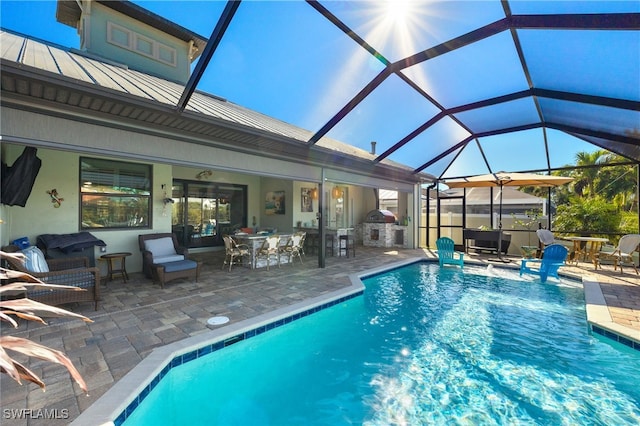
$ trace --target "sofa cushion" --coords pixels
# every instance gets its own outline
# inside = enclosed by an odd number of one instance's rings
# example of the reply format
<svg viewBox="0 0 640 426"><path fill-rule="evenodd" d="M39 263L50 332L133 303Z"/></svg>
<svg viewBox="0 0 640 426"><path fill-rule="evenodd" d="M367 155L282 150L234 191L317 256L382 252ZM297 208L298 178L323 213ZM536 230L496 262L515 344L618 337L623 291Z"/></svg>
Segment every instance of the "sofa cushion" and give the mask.
<svg viewBox="0 0 640 426"><path fill-rule="evenodd" d="M177 254L171 237L161 237L163 238L151 239L145 241L145 250L151 252L154 258L159 257L175 255Z"/></svg>
<svg viewBox="0 0 640 426"><path fill-rule="evenodd" d="M175 254L173 255L156 257L155 255L153 258L153 263L156 264L162 264L171 262L175 262L184 260L184 255L181 255Z"/></svg>
<svg viewBox="0 0 640 426"><path fill-rule="evenodd" d="M26 256L25 263L25 268L30 272L38 273L39 272L49 272L49 268L43 253L39 248L35 246L31 246L21 251Z"/></svg>

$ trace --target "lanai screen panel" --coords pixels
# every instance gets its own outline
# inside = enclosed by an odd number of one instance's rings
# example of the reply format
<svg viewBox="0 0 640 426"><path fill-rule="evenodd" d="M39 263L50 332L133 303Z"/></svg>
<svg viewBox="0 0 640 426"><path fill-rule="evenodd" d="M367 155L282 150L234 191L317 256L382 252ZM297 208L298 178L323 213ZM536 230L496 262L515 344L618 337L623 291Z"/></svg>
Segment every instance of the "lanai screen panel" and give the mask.
<svg viewBox="0 0 640 426"><path fill-rule="evenodd" d="M378 1L262 2L243 1L202 78L199 88L254 110L306 129L315 136L326 136L369 151L373 140L377 142L376 155L425 171L463 170L445 161L461 161L469 154L455 155L465 142L480 153L478 160L493 171L502 164L514 171L515 164L495 150L526 152L530 162L519 166L524 170L551 168L557 161L547 159L547 133L553 129L580 136L566 139L579 146L587 139L597 143L590 150L603 146L638 158L636 149L627 149L630 140L616 140L618 135L636 134L640 96L640 39L637 31L605 27L584 29L581 19L560 20L566 28L555 29L539 16L617 13L640 13L639 2L533 1L481 1L411 1L411 10L403 16L398 1L393 9ZM319 139L309 138L311 145Z"/></svg>
<svg viewBox="0 0 640 426"><path fill-rule="evenodd" d="M385 151L398 141L428 120L434 117L440 110L414 90L396 75L391 75L371 94L367 97L330 131L327 136L343 141L369 151L371 147L370 141L377 141L376 151L379 154ZM437 155L439 151L427 145L423 147L427 155Z"/></svg>

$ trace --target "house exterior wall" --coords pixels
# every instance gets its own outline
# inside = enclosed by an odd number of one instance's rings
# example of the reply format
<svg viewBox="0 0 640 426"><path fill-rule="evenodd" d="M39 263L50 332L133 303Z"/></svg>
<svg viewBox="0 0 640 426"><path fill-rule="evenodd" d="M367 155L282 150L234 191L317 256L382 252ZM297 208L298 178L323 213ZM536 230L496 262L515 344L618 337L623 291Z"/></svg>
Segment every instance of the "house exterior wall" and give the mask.
<svg viewBox="0 0 640 426"><path fill-rule="evenodd" d="M0 216L4 222L0 227L0 245L5 245L17 238L26 236L34 246L37 236L43 234L66 234L80 231L80 212L79 171L81 154L55 150L39 148L37 154L42 161L42 166L36 179L30 196L25 207L0 205ZM158 194L162 194L161 184L171 181L171 165L153 164L153 200L151 229L142 229L110 230L106 231L94 230L89 231L96 237L103 240L107 245L107 252L131 252L132 256L127 261L127 269L132 272L141 271L142 260L138 248L137 236L142 233L165 232L171 227L171 215L163 215L163 205ZM10 166L25 148L23 146L2 144L2 159ZM55 208L47 191L55 188L63 200L59 208ZM96 248L94 257L98 258L102 253Z"/></svg>
<svg viewBox="0 0 640 426"><path fill-rule="evenodd" d="M300 216L300 187L319 183L324 175L329 188L329 178L349 188L349 209L347 220L355 226L361 222L368 211L376 207L372 187L389 185L388 181L356 174L256 155L246 154L209 146L184 142L180 139L137 132L134 128L126 128L126 123L117 123L117 128L4 107L0 111L2 126L2 158L10 166L26 145L36 147L43 164L26 208L0 205L0 217L4 222L0 227L0 244L5 245L17 237L28 236L33 243L38 235L45 233L71 233L79 231L79 156L102 157L152 164L154 200L152 228L143 230L91 231L95 236L106 241L108 252L125 251L134 254L127 262L127 267L132 273L141 270L141 260L137 243L137 233L166 232L171 228L171 215L163 215L162 190L160 185L171 185L173 178L194 179L196 174L203 169L211 169L214 173L212 180L226 179L230 182L248 185L248 226L255 215L258 227L276 227L290 232ZM265 215L264 210L265 193L270 190L284 190L287 198L286 215ZM61 208L54 209L46 192L54 187L65 200ZM306 213L302 221L314 219L317 208L317 200L313 213Z"/></svg>
<svg viewBox="0 0 640 426"><path fill-rule="evenodd" d="M90 9L90 14L82 16L81 22L85 22L86 27L84 31L85 38L82 42L87 52L107 58L120 63L126 64L132 69L140 70L151 74L164 77L170 80L184 83L188 81L190 73L189 44L143 23L137 21L99 3L93 2ZM122 48L109 42L107 38L107 25L108 21L140 34L148 38L159 42L176 50L176 66L172 66L156 60Z"/></svg>

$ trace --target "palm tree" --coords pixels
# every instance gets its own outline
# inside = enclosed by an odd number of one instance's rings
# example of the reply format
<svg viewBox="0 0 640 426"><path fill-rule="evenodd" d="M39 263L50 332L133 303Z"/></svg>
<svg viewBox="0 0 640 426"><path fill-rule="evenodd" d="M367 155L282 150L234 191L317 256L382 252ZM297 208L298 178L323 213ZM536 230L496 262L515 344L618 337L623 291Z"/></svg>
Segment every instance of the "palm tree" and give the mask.
<svg viewBox="0 0 640 426"><path fill-rule="evenodd" d="M573 187L575 192L582 197L593 197L597 194L596 187L596 183L600 168L594 166L600 166L608 163L611 159L611 155L609 151L602 149L592 152L578 152L575 157L576 161L576 166L580 167L575 170L572 174L574 178Z"/></svg>

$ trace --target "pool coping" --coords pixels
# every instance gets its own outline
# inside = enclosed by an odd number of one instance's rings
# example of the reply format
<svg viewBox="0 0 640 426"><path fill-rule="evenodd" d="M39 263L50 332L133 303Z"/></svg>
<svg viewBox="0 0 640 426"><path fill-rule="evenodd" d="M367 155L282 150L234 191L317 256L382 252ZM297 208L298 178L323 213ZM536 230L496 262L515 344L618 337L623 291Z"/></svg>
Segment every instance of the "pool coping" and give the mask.
<svg viewBox="0 0 640 426"><path fill-rule="evenodd" d="M226 342L246 333L262 328L266 331L289 322L298 315L303 316L317 311L343 300L355 297L364 292L364 286L359 279L351 280L351 284L346 287L247 319L219 327L209 332L199 334L155 349L104 394L93 403L72 422L70 426L113 426L118 418L145 390L164 370L172 366L172 361L178 357L195 352L207 345L223 344L222 347L227 346Z"/></svg>
<svg viewBox="0 0 640 426"><path fill-rule="evenodd" d="M594 333L601 335L625 345L633 349L640 351L640 331L614 322L611 315L599 282L588 278L583 278L583 282L587 319L590 329Z"/></svg>

